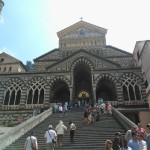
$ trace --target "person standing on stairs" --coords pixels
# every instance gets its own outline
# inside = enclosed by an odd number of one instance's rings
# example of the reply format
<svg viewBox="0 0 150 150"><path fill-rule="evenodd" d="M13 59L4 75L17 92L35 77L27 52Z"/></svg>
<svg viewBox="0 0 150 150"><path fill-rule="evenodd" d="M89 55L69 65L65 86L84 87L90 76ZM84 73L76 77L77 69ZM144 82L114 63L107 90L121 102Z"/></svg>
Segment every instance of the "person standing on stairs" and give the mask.
<svg viewBox="0 0 150 150"><path fill-rule="evenodd" d="M135 132L132 132L132 138L128 143L128 147L132 148L132 150L139 150L139 146L138 137L139 135L137 131L133 131Z"/></svg>
<svg viewBox="0 0 150 150"><path fill-rule="evenodd" d="M136 130L140 135L142 134L145 141L146 137L146 133L147 134L145 130L142 126L141 123L138 123L138 126Z"/></svg>
<svg viewBox="0 0 150 150"><path fill-rule="evenodd" d="M46 150L54 150L55 143L52 142L54 138L55 142L57 138L57 135L55 131L53 129L52 125L49 125L49 129L50 130L46 131L44 138L45 136L46 142Z"/></svg>
<svg viewBox="0 0 150 150"><path fill-rule="evenodd" d="M132 138L132 132L135 132L137 128L137 126L133 125L130 130L127 131L125 135L126 140L129 142Z"/></svg>
<svg viewBox="0 0 150 150"><path fill-rule="evenodd" d="M58 124L55 129L55 130L57 134L57 146L60 147L62 146L63 139L64 131L68 129L67 128L63 123L61 119Z"/></svg>
<svg viewBox="0 0 150 150"><path fill-rule="evenodd" d="M113 150L120 150L123 146L122 138L121 137L121 133L120 132L116 132L115 135L115 137L113 141Z"/></svg>
<svg viewBox="0 0 150 150"><path fill-rule="evenodd" d="M112 141L110 140L106 140L105 145L105 150L113 150L112 147Z"/></svg>
<svg viewBox="0 0 150 150"><path fill-rule="evenodd" d="M74 136L76 128L75 124L71 121L69 123L70 137L70 142L73 143L74 143Z"/></svg>
<svg viewBox="0 0 150 150"><path fill-rule="evenodd" d="M38 150L38 146L37 139L34 135L34 132L31 132L31 134L28 138L27 136L24 146L24 150L32 150L32 146L35 147L36 150Z"/></svg>
<svg viewBox="0 0 150 150"><path fill-rule="evenodd" d="M61 115L60 117L62 117L63 109L61 104L59 104L59 108L58 106L59 112Z"/></svg>
<svg viewBox="0 0 150 150"><path fill-rule="evenodd" d="M143 134L139 134L138 138L139 144L139 150L147 150L147 146L145 141L143 140L144 138Z"/></svg>

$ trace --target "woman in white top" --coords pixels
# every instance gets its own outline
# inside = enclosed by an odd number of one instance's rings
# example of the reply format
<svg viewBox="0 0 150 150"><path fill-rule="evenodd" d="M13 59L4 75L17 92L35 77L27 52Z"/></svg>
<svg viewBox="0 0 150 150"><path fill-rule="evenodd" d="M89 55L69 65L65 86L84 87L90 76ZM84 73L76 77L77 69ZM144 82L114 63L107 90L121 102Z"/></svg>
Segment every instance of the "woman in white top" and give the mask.
<svg viewBox="0 0 150 150"><path fill-rule="evenodd" d="M57 134L57 145L61 147L62 145L63 138L64 132L64 130L67 130L67 127L63 124L64 123L60 120L58 125L56 126L55 130Z"/></svg>

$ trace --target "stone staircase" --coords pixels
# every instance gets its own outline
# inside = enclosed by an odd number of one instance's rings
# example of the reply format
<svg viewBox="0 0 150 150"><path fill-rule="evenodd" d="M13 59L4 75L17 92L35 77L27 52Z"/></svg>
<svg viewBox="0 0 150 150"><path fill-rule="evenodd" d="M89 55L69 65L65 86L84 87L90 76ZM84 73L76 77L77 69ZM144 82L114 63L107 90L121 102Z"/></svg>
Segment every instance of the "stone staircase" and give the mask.
<svg viewBox="0 0 150 150"><path fill-rule="evenodd" d="M67 122L72 121L76 124L77 128L74 139L76 143L71 144L69 138L69 131L66 131L63 140L63 146L60 148L54 148L57 150L84 150L103 150L105 144L104 144L107 139L111 139L111 141L114 137L114 133L116 132L120 132L124 134L125 131L124 131L120 125L115 119L113 116L105 114L101 115L100 120L101 121L96 122L93 124L87 125L83 125L83 111L79 110L78 111L72 110L74 111L69 111L68 115L61 118L59 113L55 113L50 116L41 123L38 125L33 129L35 132L35 136L37 137L39 146L39 150L46 150L45 145L45 141L44 137L45 131L49 129L48 128L49 124L52 124L54 128L55 128L59 121L60 120L62 120L67 127L69 123ZM24 150L24 144L25 140L30 134L30 132L27 132L26 134L21 137L9 146L4 149L5 150Z"/></svg>

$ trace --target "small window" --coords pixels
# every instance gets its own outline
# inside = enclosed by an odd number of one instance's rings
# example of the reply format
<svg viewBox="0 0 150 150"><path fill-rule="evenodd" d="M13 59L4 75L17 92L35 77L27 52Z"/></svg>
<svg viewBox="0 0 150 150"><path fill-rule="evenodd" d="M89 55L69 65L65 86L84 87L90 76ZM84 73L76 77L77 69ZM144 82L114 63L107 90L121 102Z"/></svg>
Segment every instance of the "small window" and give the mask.
<svg viewBox="0 0 150 150"><path fill-rule="evenodd" d="M140 55L138 50L137 55L138 61L140 59Z"/></svg>
<svg viewBox="0 0 150 150"><path fill-rule="evenodd" d="M4 62L4 58L1 58L0 62L2 62L0 63Z"/></svg>
<svg viewBox="0 0 150 150"><path fill-rule="evenodd" d="M6 72L6 67L4 67L4 72Z"/></svg>
<svg viewBox="0 0 150 150"><path fill-rule="evenodd" d="M10 65L9 70L10 73L12 71L12 67Z"/></svg>
<svg viewBox="0 0 150 150"><path fill-rule="evenodd" d="M148 84L147 79L144 83L146 88L148 87Z"/></svg>

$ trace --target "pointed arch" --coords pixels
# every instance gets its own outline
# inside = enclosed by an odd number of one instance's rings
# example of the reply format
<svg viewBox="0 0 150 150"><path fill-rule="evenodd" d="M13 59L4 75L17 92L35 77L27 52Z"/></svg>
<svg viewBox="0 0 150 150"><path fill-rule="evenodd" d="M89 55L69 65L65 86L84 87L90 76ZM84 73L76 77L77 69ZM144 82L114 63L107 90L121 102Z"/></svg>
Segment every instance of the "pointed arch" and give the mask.
<svg viewBox="0 0 150 150"><path fill-rule="evenodd" d="M95 82L96 86L100 79L101 80L103 78L105 78L111 80L115 85L117 83L117 79L113 76L112 75L107 73L102 73L104 74L100 74L100 75L96 77Z"/></svg>
<svg viewBox="0 0 150 150"><path fill-rule="evenodd" d="M6 105L19 105L20 103L22 91L23 87L25 87L25 84L23 80L19 78L12 78L10 79L4 83L4 99L3 104Z"/></svg>
<svg viewBox="0 0 150 150"><path fill-rule="evenodd" d="M26 88L28 89L27 92L27 97L26 104L43 104L44 102L45 88L48 83L47 82L44 78L38 76L33 78L32 78L28 81L27 85L30 85Z"/></svg>
<svg viewBox="0 0 150 150"><path fill-rule="evenodd" d="M69 102L70 98L70 92L69 90L70 80L63 76L59 76L55 77L52 79L51 80L49 84L50 84L50 103L57 102L55 103L60 103L64 104L65 102Z"/></svg>
<svg viewBox="0 0 150 150"><path fill-rule="evenodd" d="M63 81L67 84L68 88L71 83L71 81L67 78L64 76L57 76L51 79L49 84L51 89L52 86L53 88L53 86L56 82Z"/></svg>
<svg viewBox="0 0 150 150"><path fill-rule="evenodd" d="M102 98L106 101L113 101L117 99L116 85L117 81L116 78L109 74L105 73L100 75L96 78L95 82L96 86L96 99L99 100L97 99Z"/></svg>
<svg viewBox="0 0 150 150"><path fill-rule="evenodd" d="M84 101L90 104L94 103L93 101L92 84L92 79L91 70L95 69L94 68L90 61L86 60L88 59L82 58L84 59L78 59L75 63L72 68L73 70L72 69L73 75L73 85L74 89L73 94L74 103L78 102L77 101L77 100L82 101ZM82 91L86 91L89 95L89 97L82 97L82 100L81 97L79 97L79 93L82 93Z"/></svg>
<svg viewBox="0 0 150 150"><path fill-rule="evenodd" d="M77 68L75 67L81 64L85 64L87 66L92 70L90 71L94 70L94 66L91 61L83 57L76 59L73 63L70 68L70 71L72 71L75 69L73 68Z"/></svg>
<svg viewBox="0 0 150 150"><path fill-rule="evenodd" d="M137 75L133 73L127 73L123 74L119 79L119 82L121 82L121 85L123 96L124 101L141 100L143 99L142 92L142 79Z"/></svg>

